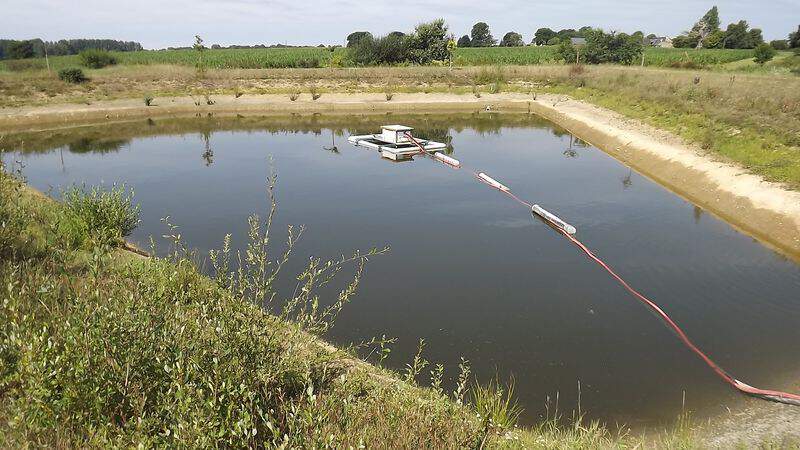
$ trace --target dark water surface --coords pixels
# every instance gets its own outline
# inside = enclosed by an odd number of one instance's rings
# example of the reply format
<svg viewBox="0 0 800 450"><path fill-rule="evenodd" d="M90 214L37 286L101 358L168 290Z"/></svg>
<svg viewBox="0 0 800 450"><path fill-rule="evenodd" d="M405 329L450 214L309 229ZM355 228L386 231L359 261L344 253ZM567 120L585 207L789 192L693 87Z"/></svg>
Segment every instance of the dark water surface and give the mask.
<svg viewBox="0 0 800 450"><path fill-rule="evenodd" d="M149 237L166 233L160 218L169 214L189 244L202 252L219 247L223 234L232 232L235 245L244 243L247 215L265 210L265 183L271 155L279 175L277 232L284 233L287 224L305 224L307 229L289 271L298 272L310 255L333 257L353 250L390 245L391 252L371 260L356 300L344 309L329 337L340 345L386 334L399 339L387 363L399 369L412 358L419 337L426 339L426 357L444 364L452 378L463 355L481 380L514 377L527 424L543 414L546 400L558 394L561 412L576 408L579 382L581 409L596 419L634 424L672 420L680 411L685 391L686 407L703 416L739 406L742 401L676 339L660 322L566 240L532 217L528 211L477 181L465 170L455 171L424 157L408 163L390 163L372 151L347 144L346 135L376 131L382 123L401 123L416 127L420 136L450 141L456 158L505 182L520 197L552 209L578 228L578 236L630 282L661 305L708 354L737 377L755 386L800 390L800 267L697 207L630 170L601 151L533 116L462 116L318 117L167 120L38 133L12 145L16 150L3 154L4 161L22 160L30 185L45 191L73 184L125 183L135 189L143 220L131 239L147 248ZM287 277L282 288L291 290L295 283ZM339 153L328 150L333 136Z"/></svg>

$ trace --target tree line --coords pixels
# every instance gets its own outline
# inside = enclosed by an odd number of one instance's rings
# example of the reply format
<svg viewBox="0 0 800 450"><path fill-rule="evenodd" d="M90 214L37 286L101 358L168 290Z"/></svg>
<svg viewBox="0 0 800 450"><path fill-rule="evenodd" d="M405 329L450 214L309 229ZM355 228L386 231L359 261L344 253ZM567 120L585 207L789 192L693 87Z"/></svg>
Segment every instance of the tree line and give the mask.
<svg viewBox="0 0 800 450"><path fill-rule="evenodd" d="M492 35L488 24L484 22L479 22L473 25L470 34L466 34L459 38L457 42L458 47L491 47L497 45L503 47L516 47L526 45L521 34L514 31L510 31L505 34L499 42ZM537 29L530 44L535 45L557 45L561 43L577 37L585 37L585 34L593 28L586 25L577 30L573 29L564 29L557 31L545 27Z"/></svg>
<svg viewBox="0 0 800 450"><path fill-rule="evenodd" d="M673 47L684 48L752 49L766 44L762 34L762 30L758 28L751 28L746 20L741 20L728 24L726 28L722 30L717 6L713 6L695 23L691 29L672 39ZM781 50L800 47L798 36L800 32L800 25L798 31L789 34L788 39L772 40L769 45L776 50Z"/></svg>
<svg viewBox="0 0 800 450"><path fill-rule="evenodd" d="M38 38L29 40L10 40L4 39L0 40L0 59L22 59L49 56L74 55L86 50L129 51L140 51L144 49L139 42L104 39L74 39L54 41L44 41Z"/></svg>

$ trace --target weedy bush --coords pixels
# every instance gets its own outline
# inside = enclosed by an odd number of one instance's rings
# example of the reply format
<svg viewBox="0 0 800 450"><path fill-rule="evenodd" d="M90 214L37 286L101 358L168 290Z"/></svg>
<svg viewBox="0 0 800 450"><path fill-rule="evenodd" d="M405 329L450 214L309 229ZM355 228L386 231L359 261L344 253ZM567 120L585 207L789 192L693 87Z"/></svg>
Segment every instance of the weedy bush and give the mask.
<svg viewBox="0 0 800 450"><path fill-rule="evenodd" d="M61 237L71 244L74 249L89 246L113 246L118 244L135 229L139 222L140 207L132 202L134 194L132 190L128 191L124 186L113 186L109 191L98 187L88 188L74 186L64 191L62 196L64 203L64 214L58 225Z"/></svg>
<svg viewBox="0 0 800 450"><path fill-rule="evenodd" d="M482 430L486 433L484 440L493 434L499 436L513 428L522 412L522 408L514 401L514 380L510 380L505 389L495 378L483 387L476 383L472 390L473 402L479 418L483 424Z"/></svg>
<svg viewBox="0 0 800 450"><path fill-rule="evenodd" d="M394 93L392 92L385 92L385 97L387 102L392 100Z"/></svg>
<svg viewBox="0 0 800 450"><path fill-rule="evenodd" d="M296 101L299 97L300 96L300 92L293 92L289 95L289 99L293 102Z"/></svg>
<svg viewBox="0 0 800 450"><path fill-rule="evenodd" d="M90 49L80 52L79 57L83 66L94 69L99 69L111 65L116 65L117 61L116 57L108 51L97 49Z"/></svg>
<svg viewBox="0 0 800 450"><path fill-rule="evenodd" d="M18 174L7 173L3 162L0 159L0 256L4 256L11 252L14 244L20 236L23 225L23 216L20 211L20 192L23 185Z"/></svg>
<svg viewBox="0 0 800 450"><path fill-rule="evenodd" d="M314 100L315 101L320 98L322 94L318 92L317 88L315 87L313 87L309 90L313 101Z"/></svg>
<svg viewBox="0 0 800 450"><path fill-rule="evenodd" d="M81 83L87 80L82 70L78 68L66 68L59 71L58 74L59 79L65 82L75 84Z"/></svg>
<svg viewBox="0 0 800 450"><path fill-rule="evenodd" d="M148 107L152 105L153 97L151 96L145 96L144 98L144 102L145 106L149 106Z"/></svg>

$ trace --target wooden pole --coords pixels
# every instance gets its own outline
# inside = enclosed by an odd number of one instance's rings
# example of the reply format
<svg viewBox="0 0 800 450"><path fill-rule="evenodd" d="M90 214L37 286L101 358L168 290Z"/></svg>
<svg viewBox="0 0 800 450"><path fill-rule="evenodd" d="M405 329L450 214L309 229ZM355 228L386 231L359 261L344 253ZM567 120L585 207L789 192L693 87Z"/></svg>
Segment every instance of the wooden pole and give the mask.
<svg viewBox="0 0 800 450"><path fill-rule="evenodd" d="M52 72L51 71L46 45L46 42L44 42L43 45L46 62L48 73Z"/></svg>

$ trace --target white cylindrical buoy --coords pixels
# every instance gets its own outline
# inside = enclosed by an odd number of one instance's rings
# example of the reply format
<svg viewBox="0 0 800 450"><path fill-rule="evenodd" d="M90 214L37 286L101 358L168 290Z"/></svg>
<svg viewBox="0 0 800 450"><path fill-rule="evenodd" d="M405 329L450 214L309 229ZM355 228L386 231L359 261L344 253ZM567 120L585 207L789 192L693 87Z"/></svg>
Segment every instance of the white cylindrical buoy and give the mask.
<svg viewBox="0 0 800 450"><path fill-rule="evenodd" d="M532 212L536 214L555 226L560 229L571 235L575 234L577 231L575 227L567 223L558 217L543 208L537 204L532 205Z"/></svg>
<svg viewBox="0 0 800 450"><path fill-rule="evenodd" d="M477 175L479 179L480 179L487 184L495 188L503 191L510 192L509 188L482 172Z"/></svg>
<svg viewBox="0 0 800 450"><path fill-rule="evenodd" d="M433 153L435 158L445 163L454 167L459 167L461 166L460 162L456 159L444 154L440 152Z"/></svg>

